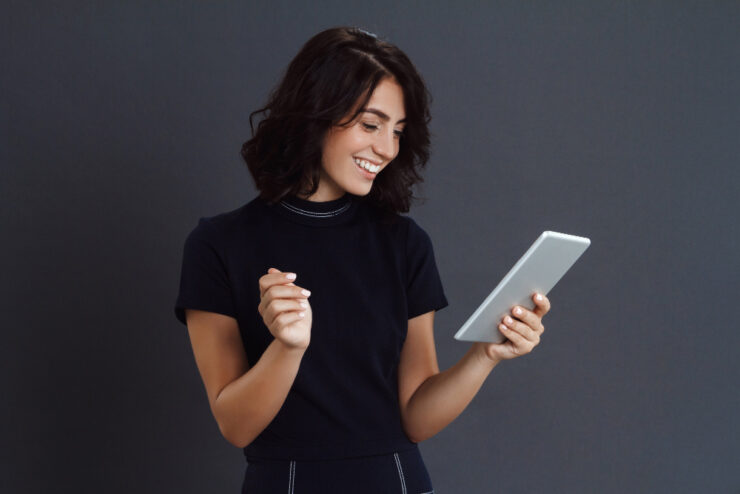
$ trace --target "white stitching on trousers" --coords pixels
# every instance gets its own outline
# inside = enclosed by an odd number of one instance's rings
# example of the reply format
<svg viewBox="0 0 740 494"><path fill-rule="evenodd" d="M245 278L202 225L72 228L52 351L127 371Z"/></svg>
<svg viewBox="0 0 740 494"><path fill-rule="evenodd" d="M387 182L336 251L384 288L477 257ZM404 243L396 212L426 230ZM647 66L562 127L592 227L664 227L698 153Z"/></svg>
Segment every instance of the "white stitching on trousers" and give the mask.
<svg viewBox="0 0 740 494"><path fill-rule="evenodd" d="M407 494L407 491L405 481L401 464L400 459L398 455L398 453L394 453L394 458L396 462L397 470L398 470L401 483L402 490L402 494Z"/></svg>
<svg viewBox="0 0 740 494"><path fill-rule="evenodd" d="M295 470L295 461L291 461L290 463L289 480L289 494L294 494L294 490Z"/></svg>

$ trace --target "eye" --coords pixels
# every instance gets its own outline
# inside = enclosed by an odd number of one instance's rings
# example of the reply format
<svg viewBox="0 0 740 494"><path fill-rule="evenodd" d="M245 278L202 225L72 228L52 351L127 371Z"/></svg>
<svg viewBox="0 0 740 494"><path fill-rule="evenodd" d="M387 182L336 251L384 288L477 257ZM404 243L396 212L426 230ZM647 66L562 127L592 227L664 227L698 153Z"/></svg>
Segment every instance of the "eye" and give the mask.
<svg viewBox="0 0 740 494"><path fill-rule="evenodd" d="M378 129L378 126L373 125L366 123L362 123L363 127L367 130L369 131L373 131Z"/></svg>
<svg viewBox="0 0 740 494"><path fill-rule="evenodd" d="M400 139L404 135L404 131L400 130L396 131L394 131L394 134L396 138Z"/></svg>

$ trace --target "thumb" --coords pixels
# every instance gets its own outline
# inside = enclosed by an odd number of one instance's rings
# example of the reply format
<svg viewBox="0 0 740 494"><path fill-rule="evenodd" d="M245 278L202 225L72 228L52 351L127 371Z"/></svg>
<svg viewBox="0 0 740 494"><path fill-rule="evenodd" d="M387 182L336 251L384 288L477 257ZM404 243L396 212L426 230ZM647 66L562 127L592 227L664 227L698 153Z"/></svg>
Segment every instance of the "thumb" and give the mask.
<svg viewBox="0 0 740 494"><path fill-rule="evenodd" d="M268 269L268 273L271 274L281 273L283 272L279 270L276 268L272 268L272 267ZM289 286L294 286L296 285L292 282L287 284Z"/></svg>

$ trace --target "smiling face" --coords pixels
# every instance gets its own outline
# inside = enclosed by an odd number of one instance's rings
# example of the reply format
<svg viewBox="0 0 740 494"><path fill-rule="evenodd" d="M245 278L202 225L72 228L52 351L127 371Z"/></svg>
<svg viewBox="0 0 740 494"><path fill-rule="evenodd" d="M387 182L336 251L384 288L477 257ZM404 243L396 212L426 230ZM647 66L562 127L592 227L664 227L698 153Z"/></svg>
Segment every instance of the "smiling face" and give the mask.
<svg viewBox="0 0 740 494"><path fill-rule="evenodd" d="M377 85L366 106L353 122L347 127L332 127L326 134L322 150L322 165L318 190L307 199L313 201L328 201L340 198L346 192L360 196L366 195L370 192L375 176L382 171L398 155L405 118L403 91L394 79L386 78Z"/></svg>

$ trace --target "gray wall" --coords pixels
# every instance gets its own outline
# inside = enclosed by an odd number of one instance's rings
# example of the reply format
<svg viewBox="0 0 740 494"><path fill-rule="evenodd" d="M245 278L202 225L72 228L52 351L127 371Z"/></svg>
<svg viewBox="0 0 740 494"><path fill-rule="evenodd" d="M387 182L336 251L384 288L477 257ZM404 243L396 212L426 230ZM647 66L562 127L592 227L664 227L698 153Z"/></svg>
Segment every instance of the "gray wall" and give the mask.
<svg viewBox="0 0 740 494"><path fill-rule="evenodd" d="M245 463L241 452L221 438L210 412L185 329L173 316L183 241L199 217L237 208L256 194L239 154L240 144L249 136L248 112L257 108L303 42L326 26L355 24L380 34L409 53L433 93L434 152L421 194L429 199L410 213L431 234L450 306L437 315L435 328L440 367L451 367L468 348L451 336L543 229L590 236L593 245L553 291L543 341L531 355L498 366L467 410L452 425L420 445L438 493L740 492L740 408L738 348L738 208L740 140L740 5L736 2L628 1L448 3L436 2L297 3L219 2L13 2L2 6L2 132L0 190L3 337L2 478L2 492L239 492Z"/></svg>

